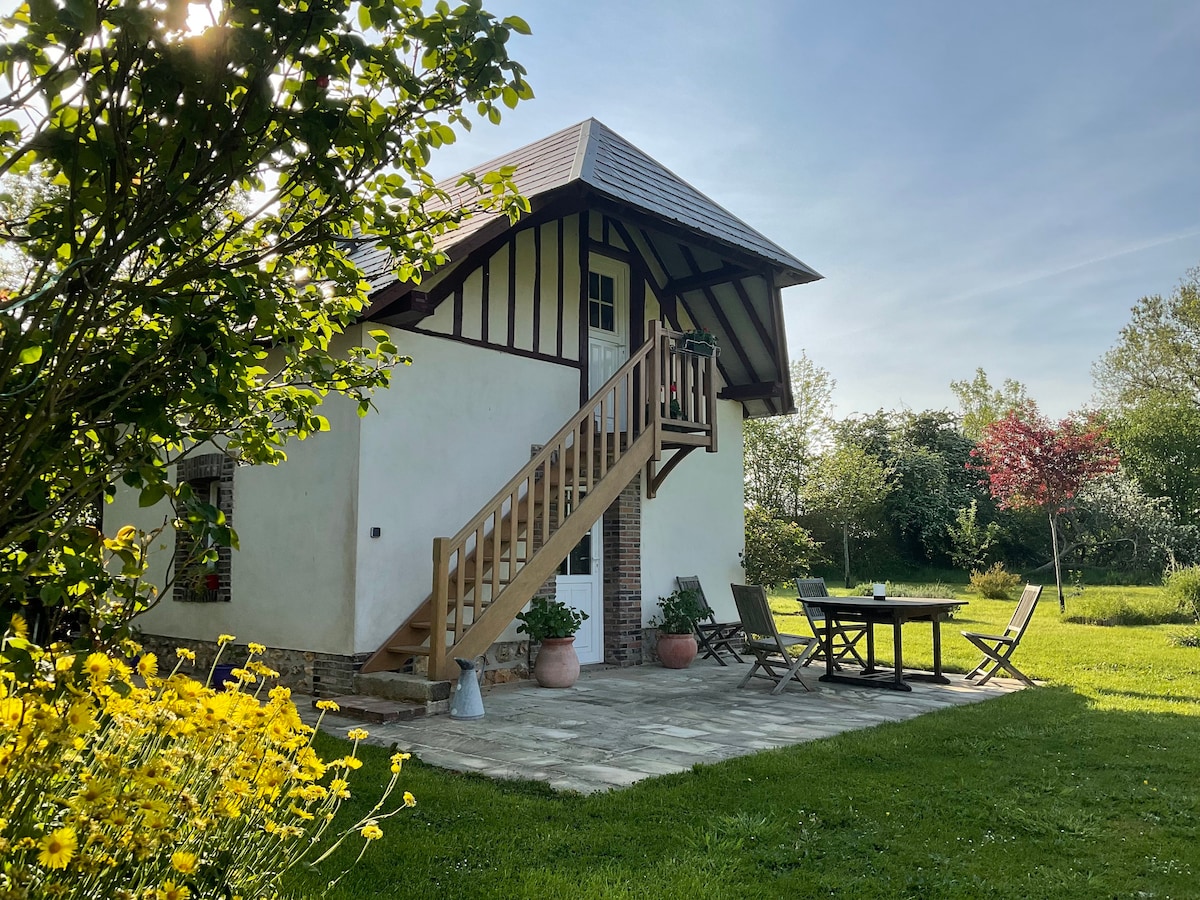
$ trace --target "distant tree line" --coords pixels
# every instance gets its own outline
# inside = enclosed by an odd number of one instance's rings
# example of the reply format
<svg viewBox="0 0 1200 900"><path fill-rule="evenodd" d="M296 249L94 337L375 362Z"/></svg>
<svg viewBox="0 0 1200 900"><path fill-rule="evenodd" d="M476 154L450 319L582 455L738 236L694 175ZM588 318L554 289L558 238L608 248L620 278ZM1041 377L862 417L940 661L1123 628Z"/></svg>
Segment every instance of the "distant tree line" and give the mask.
<svg viewBox="0 0 1200 900"><path fill-rule="evenodd" d="M1195 268L1168 297L1147 296L1137 302L1114 347L1095 366L1098 402L1057 424L1045 421L1023 383L1008 378L997 388L983 369L950 385L960 405L957 410L884 410L837 419L832 415L833 377L802 353L790 368L798 411L791 415L745 423L746 502L756 511L747 539L759 541L773 520L801 526L815 542L806 565L845 575L846 583L912 568L982 569L999 561L1019 572L1054 574L1055 551L1066 569L1099 568L1131 578L1158 578L1166 568L1200 562L1200 393L1200 268ZM1031 474L1028 463L1058 453L1054 464Z"/></svg>

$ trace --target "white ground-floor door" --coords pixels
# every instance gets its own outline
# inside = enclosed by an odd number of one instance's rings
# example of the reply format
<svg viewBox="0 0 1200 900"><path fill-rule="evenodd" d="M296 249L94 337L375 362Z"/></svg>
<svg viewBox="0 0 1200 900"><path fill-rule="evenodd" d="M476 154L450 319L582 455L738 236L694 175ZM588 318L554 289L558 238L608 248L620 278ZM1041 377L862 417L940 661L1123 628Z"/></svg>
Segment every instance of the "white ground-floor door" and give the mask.
<svg viewBox="0 0 1200 900"><path fill-rule="evenodd" d="M556 581L556 595L558 600L589 615L577 633L574 645L581 664L599 663L604 661L603 628L602 526L602 522L598 522L572 551L560 568Z"/></svg>

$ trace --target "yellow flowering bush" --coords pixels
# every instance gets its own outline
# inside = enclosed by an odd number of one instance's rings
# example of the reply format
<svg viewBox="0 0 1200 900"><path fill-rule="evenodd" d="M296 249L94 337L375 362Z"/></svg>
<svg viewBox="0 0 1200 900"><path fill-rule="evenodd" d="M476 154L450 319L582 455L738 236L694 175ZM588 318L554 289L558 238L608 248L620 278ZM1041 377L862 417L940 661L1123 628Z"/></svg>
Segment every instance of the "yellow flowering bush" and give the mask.
<svg viewBox="0 0 1200 900"><path fill-rule="evenodd" d="M263 647L254 644L245 664L220 689L209 688L179 671L191 654L181 650L173 668L163 675L153 654L123 656L98 652L61 654L28 643L18 618L0 645L0 899L47 897L159 900L275 896L283 872L320 854L322 859L351 834L367 845L382 834L378 822L416 803L408 792L394 809L383 813L407 754L393 755L390 781L369 815L341 834L326 834L340 803L350 795L348 772L361 766L355 752L366 731L353 731L354 749L340 760L324 761L312 748L314 729L302 723L286 687L267 688L264 681L277 675L259 660ZM324 700L322 714L336 705ZM234 638L221 635L222 648Z"/></svg>

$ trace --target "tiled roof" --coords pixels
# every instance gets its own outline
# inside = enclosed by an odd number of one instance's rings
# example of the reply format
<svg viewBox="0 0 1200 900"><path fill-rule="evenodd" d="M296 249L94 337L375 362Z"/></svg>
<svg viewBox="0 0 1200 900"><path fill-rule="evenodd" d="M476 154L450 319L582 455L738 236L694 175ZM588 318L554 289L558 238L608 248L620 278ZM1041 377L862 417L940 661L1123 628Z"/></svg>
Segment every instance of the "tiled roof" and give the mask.
<svg viewBox="0 0 1200 900"><path fill-rule="evenodd" d="M578 181L610 198L768 261L772 268L787 270L784 285L820 279L821 275L701 193L593 117L474 168L480 174L506 166L516 166L515 183L529 201ZM442 238L443 248L449 251L495 219L494 215L476 215ZM378 250L364 250L359 260L365 271L375 280L374 289L391 280L385 273L386 257ZM451 194L462 193L455 177L438 185Z"/></svg>

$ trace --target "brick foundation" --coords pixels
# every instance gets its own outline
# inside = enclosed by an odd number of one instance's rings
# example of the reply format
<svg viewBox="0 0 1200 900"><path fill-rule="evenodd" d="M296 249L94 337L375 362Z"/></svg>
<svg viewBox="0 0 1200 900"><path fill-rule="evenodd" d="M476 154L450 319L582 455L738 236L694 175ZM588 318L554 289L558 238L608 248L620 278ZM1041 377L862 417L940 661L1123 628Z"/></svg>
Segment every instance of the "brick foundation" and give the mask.
<svg viewBox="0 0 1200 900"><path fill-rule="evenodd" d="M336 696L353 692L353 677L371 654L365 653L352 656L268 647L260 661L281 673L276 682L297 691L320 697ZM191 649L196 655L195 664L185 663L181 671L198 680L206 679L216 654L217 645L215 641L188 640L157 635L142 634L140 640L146 650L156 653L160 660L160 672L169 671L175 664L176 648ZM222 664L240 665L247 659L248 649L245 644L235 643L225 647L221 657Z"/></svg>

